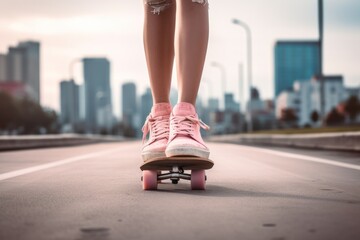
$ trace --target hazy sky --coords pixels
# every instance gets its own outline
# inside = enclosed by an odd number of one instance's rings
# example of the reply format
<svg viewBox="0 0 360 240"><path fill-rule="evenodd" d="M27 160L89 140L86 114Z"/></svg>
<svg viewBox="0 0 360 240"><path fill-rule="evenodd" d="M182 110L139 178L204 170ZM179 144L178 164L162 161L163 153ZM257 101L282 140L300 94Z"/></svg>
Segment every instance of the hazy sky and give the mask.
<svg viewBox="0 0 360 240"><path fill-rule="evenodd" d="M21 40L33 39L41 42L41 64L41 101L43 105L59 110L59 82L63 79L69 78L69 66L71 61L78 58L96 56L106 56L111 62L111 71L114 107L115 114L120 114L120 84L127 81L134 81L138 83L138 94L142 93L148 85L148 79L143 50L142 35L143 9L141 0L34 0L0 0L0 52L6 52L9 45L14 45ZM250 26L253 36L253 84L258 87L263 98L272 98L274 90L273 55L275 41L281 39L316 39L318 35L317 28L317 0L210 0L210 41L203 76L204 80L211 83L212 97L220 97L221 83L220 69L211 66L211 62L218 62L226 68L227 90L233 92L238 100L239 95L238 74L238 67L240 63L246 64L246 49L245 34L241 28L231 23L232 18L239 18ZM324 71L327 74L343 74L346 86L360 86L360 0L324 0L325 14ZM208 84L203 83L199 91L204 99L208 97L209 91ZM75 68L77 82L82 83L82 73L80 63ZM176 87L176 81L174 77L172 86Z"/></svg>

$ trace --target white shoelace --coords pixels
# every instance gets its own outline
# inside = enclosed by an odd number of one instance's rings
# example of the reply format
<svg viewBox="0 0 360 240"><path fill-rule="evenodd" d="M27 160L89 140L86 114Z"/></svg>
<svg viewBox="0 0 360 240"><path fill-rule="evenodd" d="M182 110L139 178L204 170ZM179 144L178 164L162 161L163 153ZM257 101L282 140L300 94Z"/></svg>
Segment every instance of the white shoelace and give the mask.
<svg viewBox="0 0 360 240"><path fill-rule="evenodd" d="M210 129L211 128L200 119L194 116L171 116L172 128L171 130L173 134L172 133L173 136L180 135L190 136L194 137L195 126L193 124L198 125L202 128L206 130Z"/></svg>
<svg viewBox="0 0 360 240"><path fill-rule="evenodd" d="M169 130L169 117L167 116L163 116L153 117L152 118L151 113L147 118L142 128L143 136L142 141L145 142L147 134L151 131L152 135L151 137L155 140L163 139L164 138L168 138Z"/></svg>

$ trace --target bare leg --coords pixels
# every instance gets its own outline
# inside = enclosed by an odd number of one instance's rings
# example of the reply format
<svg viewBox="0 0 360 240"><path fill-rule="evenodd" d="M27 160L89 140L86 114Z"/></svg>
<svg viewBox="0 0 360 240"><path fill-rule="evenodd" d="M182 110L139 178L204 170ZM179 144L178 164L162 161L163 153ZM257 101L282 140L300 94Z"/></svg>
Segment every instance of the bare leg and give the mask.
<svg viewBox="0 0 360 240"><path fill-rule="evenodd" d="M148 70L152 92L154 104L164 102L169 102L169 95L171 84L171 80L174 57L174 39L175 27L176 5L174 0L144 0L144 46Z"/></svg>
<svg viewBox="0 0 360 240"><path fill-rule="evenodd" d="M208 13L208 4L203 1L205 3L195 3L191 0L176 0L177 10L176 15L176 25L175 55L177 72L179 95L178 102L187 102L195 105L196 99L201 78L207 49L209 32Z"/></svg>

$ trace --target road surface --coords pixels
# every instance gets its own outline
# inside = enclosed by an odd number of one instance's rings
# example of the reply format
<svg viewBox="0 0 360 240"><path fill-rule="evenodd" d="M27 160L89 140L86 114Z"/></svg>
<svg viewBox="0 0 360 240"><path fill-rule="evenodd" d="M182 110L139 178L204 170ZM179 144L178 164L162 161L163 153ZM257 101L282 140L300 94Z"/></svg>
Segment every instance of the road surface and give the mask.
<svg viewBox="0 0 360 240"><path fill-rule="evenodd" d="M270 149L218 143L209 144L215 167L208 171L207 191L191 191L189 182L183 180L177 185L161 184L158 191L143 191L141 187L139 166L141 162L139 155L140 142L123 142L69 147L0 152L0 240L20 239L39 240L64 239L68 240L127 239L241 239L286 240L295 239L360 239L360 155L356 153L349 153L285 149L280 148Z"/></svg>

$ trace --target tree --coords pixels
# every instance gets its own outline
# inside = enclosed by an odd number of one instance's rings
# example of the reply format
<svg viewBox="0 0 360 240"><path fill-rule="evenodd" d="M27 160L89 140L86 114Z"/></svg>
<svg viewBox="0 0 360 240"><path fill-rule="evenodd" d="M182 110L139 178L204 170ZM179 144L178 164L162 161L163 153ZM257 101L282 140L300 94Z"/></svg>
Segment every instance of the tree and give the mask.
<svg viewBox="0 0 360 240"><path fill-rule="evenodd" d="M317 111L315 110L311 113L311 117L310 115L312 122L316 124L318 121L320 116L319 115Z"/></svg>
<svg viewBox="0 0 360 240"><path fill-rule="evenodd" d="M37 133L39 128L43 126L44 120L44 114L43 110L40 105L27 98L23 98L25 99L21 99L18 103L20 107L21 111L20 118L21 126L23 127L25 135L26 134L33 134Z"/></svg>
<svg viewBox="0 0 360 240"><path fill-rule="evenodd" d="M2 92L0 92L0 129L9 129L9 130L16 127L18 121L19 115L19 110L16 104L16 102L9 94Z"/></svg>
<svg viewBox="0 0 360 240"><path fill-rule="evenodd" d="M289 108L284 108L283 110L282 108L281 115L280 119L287 122L294 122L298 119L293 109Z"/></svg>
<svg viewBox="0 0 360 240"><path fill-rule="evenodd" d="M360 103L358 98L356 97L358 96L351 96L345 103L345 110L349 115L351 120L353 121L355 120L357 115L359 114L360 110Z"/></svg>
<svg viewBox="0 0 360 240"><path fill-rule="evenodd" d="M46 132L56 132L57 115L53 110L49 109L43 109L39 104L28 98L18 99L14 98L9 94L0 92L0 129L8 131L17 130L18 133L33 134L39 133L41 128L41 130L46 130Z"/></svg>
<svg viewBox="0 0 360 240"><path fill-rule="evenodd" d="M285 108L281 110L281 115L279 121L280 119L280 124L284 124L283 128L284 127L287 128L291 127L293 128L297 128L298 126L297 122L298 118L294 110L294 109L289 108Z"/></svg>
<svg viewBox="0 0 360 240"><path fill-rule="evenodd" d="M326 116L325 121L326 125L338 125L343 123L344 121L344 116L339 113L336 108L333 108L331 112Z"/></svg>
<svg viewBox="0 0 360 240"><path fill-rule="evenodd" d="M58 117L57 113L53 110L49 108L43 108L43 114L41 122L42 127L43 127L46 129L47 133L57 133L59 128L58 123Z"/></svg>

